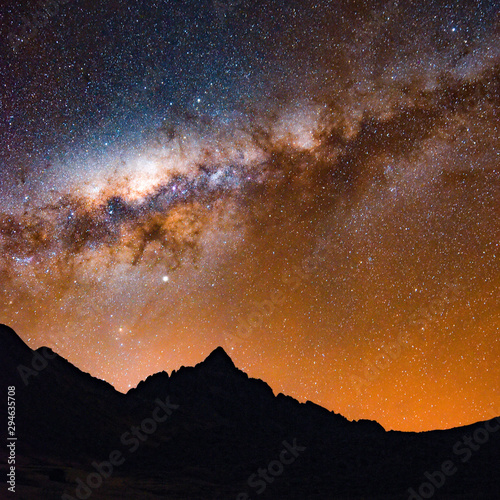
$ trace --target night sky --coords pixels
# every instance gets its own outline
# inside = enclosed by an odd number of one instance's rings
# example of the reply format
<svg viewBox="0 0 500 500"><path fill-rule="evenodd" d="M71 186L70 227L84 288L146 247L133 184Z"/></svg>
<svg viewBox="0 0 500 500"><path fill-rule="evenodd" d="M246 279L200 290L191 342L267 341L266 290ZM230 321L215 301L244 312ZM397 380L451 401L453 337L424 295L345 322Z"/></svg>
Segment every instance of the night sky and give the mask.
<svg viewBox="0 0 500 500"><path fill-rule="evenodd" d="M350 419L373 418L388 429L423 430L463 425L500 414L500 132L500 8L496 1L386 1L258 2L245 0L177 1L49 0L17 3L1 9L0 84L0 321L13 327L32 348L47 345L81 369L106 380L124 392L152 373L196 364L221 344L241 370L302 401L311 400Z"/></svg>

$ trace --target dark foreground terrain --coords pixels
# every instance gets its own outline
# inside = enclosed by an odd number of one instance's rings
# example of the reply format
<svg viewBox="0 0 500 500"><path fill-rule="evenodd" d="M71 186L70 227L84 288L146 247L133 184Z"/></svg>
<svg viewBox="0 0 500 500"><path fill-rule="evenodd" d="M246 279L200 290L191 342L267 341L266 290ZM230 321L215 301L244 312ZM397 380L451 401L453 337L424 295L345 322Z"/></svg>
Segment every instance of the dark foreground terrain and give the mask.
<svg viewBox="0 0 500 500"><path fill-rule="evenodd" d="M194 367L182 368L170 376L163 372L152 376L124 396L110 385L82 372L49 349L43 348L33 351L9 328L0 325L0 379L2 391L1 420L0 498L43 499L233 499L405 499L438 498L461 499L500 498L500 418L456 429L419 433L387 432L374 421L353 422L312 403L302 404L284 394L276 396L265 382L251 378L236 368L222 348L216 349L205 361ZM9 386L15 386L15 441L7 441L7 394ZM9 492L8 476L11 442L15 442L15 494Z"/></svg>

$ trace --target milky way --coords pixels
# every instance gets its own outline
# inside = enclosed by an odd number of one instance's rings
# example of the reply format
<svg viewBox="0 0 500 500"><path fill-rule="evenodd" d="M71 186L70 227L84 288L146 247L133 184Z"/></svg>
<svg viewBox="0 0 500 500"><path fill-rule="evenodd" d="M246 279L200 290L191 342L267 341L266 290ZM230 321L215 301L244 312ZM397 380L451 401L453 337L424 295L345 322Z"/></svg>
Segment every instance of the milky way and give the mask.
<svg viewBox="0 0 500 500"><path fill-rule="evenodd" d="M500 173L499 168L500 40L498 7L492 2L349 2L277 5L240 2L153 2L147 8L131 1L97 6L85 1L63 3L37 26L32 14L44 11L44 3L7 7L2 25L7 55L3 66L0 195L0 320L14 327L32 347L48 345L82 369L107 380L124 392L152 373L198 362L221 344L240 368L267 381L275 391L314 401L349 418L374 418L388 428L411 430L449 427L479 420L499 406Z"/></svg>

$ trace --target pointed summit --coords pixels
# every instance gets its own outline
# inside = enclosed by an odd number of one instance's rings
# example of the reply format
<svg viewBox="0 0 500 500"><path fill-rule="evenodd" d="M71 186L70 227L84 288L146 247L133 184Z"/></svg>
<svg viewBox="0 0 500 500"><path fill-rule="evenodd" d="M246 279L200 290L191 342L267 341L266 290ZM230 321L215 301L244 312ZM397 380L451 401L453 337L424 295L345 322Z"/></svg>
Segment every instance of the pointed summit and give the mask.
<svg viewBox="0 0 500 500"><path fill-rule="evenodd" d="M230 357L224 350L220 345L202 362L202 365L210 368L211 369L219 370L230 369L232 370L235 369L235 365Z"/></svg>

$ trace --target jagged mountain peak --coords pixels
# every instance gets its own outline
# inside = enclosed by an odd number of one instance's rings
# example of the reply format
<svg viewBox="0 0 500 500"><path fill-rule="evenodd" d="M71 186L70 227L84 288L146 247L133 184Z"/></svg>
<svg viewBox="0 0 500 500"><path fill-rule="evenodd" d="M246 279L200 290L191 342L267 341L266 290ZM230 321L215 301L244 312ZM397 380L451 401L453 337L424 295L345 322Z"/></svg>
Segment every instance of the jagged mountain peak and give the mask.
<svg viewBox="0 0 500 500"><path fill-rule="evenodd" d="M421 471L434 470L429 464L449 462L450 451L461 445L460 452L472 453L463 440L466 433L474 440L489 436L482 444L485 453L478 453L471 468L464 468L442 487L446 498L477 498L477 491L486 492L481 498L498 498L499 438L497 419L487 424L479 422L468 427L418 434L387 432L376 422L364 420L353 422L312 402L301 403L280 393L277 397L263 380L250 378L235 366L228 354L220 346L195 367L184 367L170 376L165 372L154 374L125 396L116 392L106 383L93 378L45 348L33 351L9 328L0 325L0 381L3 388L16 385L16 420L19 424L19 441L15 452L20 458L19 490L21 498L73 498L87 483L90 474L83 474L90 464L101 474L109 469L108 461L91 463L97 457L123 456L128 466L119 468L109 477L101 476L100 498L142 498L147 492L152 499L170 497L173 486L179 490L179 498L249 498L248 487L266 486L269 490L261 498L402 498L429 478L445 478L443 468L427 476ZM35 370L24 385L18 375L20 363ZM39 473L40 463L48 473Z"/></svg>
<svg viewBox="0 0 500 500"><path fill-rule="evenodd" d="M200 366L207 367L211 369L215 369L219 370L224 369L228 369L232 370L236 369L234 363L229 355L225 351L221 346L219 346L209 354L203 362L198 365Z"/></svg>

